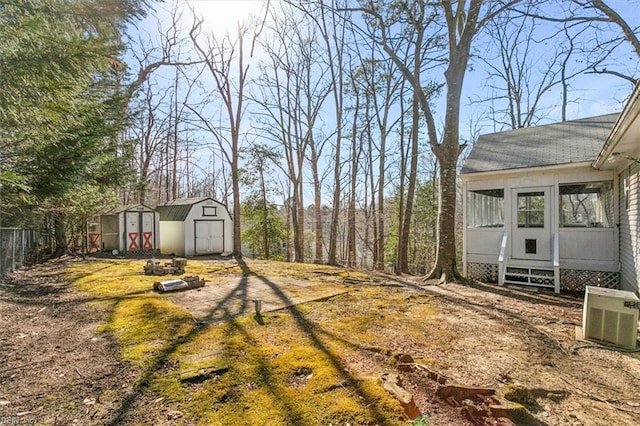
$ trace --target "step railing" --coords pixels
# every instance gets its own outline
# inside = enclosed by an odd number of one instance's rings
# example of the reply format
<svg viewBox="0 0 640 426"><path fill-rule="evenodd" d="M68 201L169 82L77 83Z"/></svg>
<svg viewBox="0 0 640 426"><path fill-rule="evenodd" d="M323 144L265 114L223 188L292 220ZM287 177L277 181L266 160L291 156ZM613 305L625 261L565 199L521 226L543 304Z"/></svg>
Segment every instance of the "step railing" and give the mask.
<svg viewBox="0 0 640 426"><path fill-rule="evenodd" d="M498 259L498 285L503 286L505 282L506 266L506 250L508 238L508 232L504 232L501 243L499 256Z"/></svg>
<svg viewBox="0 0 640 426"><path fill-rule="evenodd" d="M557 232L553 234L553 259L554 281L554 293L560 293L560 265L559 242L559 233Z"/></svg>

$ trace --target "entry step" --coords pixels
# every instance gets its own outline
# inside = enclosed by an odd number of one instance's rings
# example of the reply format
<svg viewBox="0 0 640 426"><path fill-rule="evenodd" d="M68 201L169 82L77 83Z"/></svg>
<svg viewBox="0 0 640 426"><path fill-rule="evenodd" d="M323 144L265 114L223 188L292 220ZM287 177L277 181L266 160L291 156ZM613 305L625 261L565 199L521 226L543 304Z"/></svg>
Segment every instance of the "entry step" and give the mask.
<svg viewBox="0 0 640 426"><path fill-rule="evenodd" d="M526 285L532 286L554 288L554 273L553 269L521 267L507 267L506 269L504 282L509 284Z"/></svg>

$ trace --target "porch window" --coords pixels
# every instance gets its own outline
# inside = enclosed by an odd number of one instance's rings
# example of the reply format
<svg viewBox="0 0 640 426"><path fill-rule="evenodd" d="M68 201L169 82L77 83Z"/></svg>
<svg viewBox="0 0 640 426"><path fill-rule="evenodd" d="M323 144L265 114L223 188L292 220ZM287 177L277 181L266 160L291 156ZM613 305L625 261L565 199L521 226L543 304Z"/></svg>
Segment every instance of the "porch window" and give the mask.
<svg viewBox="0 0 640 426"><path fill-rule="evenodd" d="M544 192L540 191L528 192L518 193L517 200L518 211L517 215L518 225L519 228L543 228L544 226L545 201Z"/></svg>
<svg viewBox="0 0 640 426"><path fill-rule="evenodd" d="M566 227L611 227L613 222L614 197L613 190L613 186L611 181L601 182L584 183L560 185L561 226Z"/></svg>
<svg viewBox="0 0 640 426"><path fill-rule="evenodd" d="M495 227L504 227L504 189L492 189L490 190L476 190L467 192L467 226L470 228Z"/></svg>

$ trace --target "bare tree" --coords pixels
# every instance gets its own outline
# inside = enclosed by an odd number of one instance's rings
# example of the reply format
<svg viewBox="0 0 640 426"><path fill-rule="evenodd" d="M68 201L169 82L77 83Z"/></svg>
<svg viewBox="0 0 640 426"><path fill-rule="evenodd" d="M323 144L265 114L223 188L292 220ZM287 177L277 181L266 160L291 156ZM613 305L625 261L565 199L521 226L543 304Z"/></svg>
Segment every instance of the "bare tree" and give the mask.
<svg viewBox="0 0 640 426"><path fill-rule="evenodd" d="M139 111L136 115L129 130L129 138L133 147L133 168L136 172L136 198L138 203L145 204L150 178L158 169L162 170L162 165L158 158L168 132L168 115L162 109L167 93L166 91L156 100L155 90L148 81L143 85L144 89L140 100Z"/></svg>
<svg viewBox="0 0 640 426"><path fill-rule="evenodd" d="M263 137L271 140L282 147L285 161L282 169L291 184L291 214L290 218L293 234L294 260L300 262L305 261L304 222L305 213L304 196L305 188L304 173L307 168L311 170L314 197L313 228L315 232L314 262L321 263L323 258L323 225L321 200L322 182L321 161L327 140L317 129L320 114L331 89L327 68L321 61L325 51L319 44L313 24L298 8L282 6L281 10L271 18L270 28L273 38L264 41L263 46L269 57L269 63L265 65L252 98L261 108L253 114L259 117Z"/></svg>
<svg viewBox="0 0 640 426"><path fill-rule="evenodd" d="M319 5L319 17L316 21L318 25L318 29L324 42L327 55L326 59L331 79L330 78L335 111L335 119L336 127L334 149L334 166L332 206L332 215L330 231L328 256L327 263L332 264L337 264L336 250L341 200L342 195L341 180L342 169L341 146L343 135L344 97L346 89L344 72L345 68L345 54L347 39L346 27L342 25L344 17L333 13L337 8L337 0L331 0L327 6L322 0Z"/></svg>
<svg viewBox="0 0 640 426"><path fill-rule="evenodd" d="M433 52L432 60L443 64L446 89L446 109L442 141L438 139L434 117L429 98L432 91L424 88L422 82L422 70L418 73L399 56L396 50L392 48L395 36L390 30L388 19L383 16L376 4L370 2L368 6L350 10L360 10L367 14L380 29L379 34L370 34L373 38L396 65L413 88L427 124L427 133L432 151L438 160L440 165L438 228L438 248L435 265L427 277L438 278L443 282L459 278L456 262L455 228L457 160L466 145L459 140L459 121L462 87L470 55L470 50L473 38L484 25L513 2L488 3L481 0L471 0L467 2L450 3L445 1L434 4L426 1L416 1L411 3L411 7L404 3L393 11L405 15L408 23L419 31L429 26L431 34L437 34L440 27L445 31L440 35L446 42L446 51ZM430 37L431 43L422 44L422 49L434 49L436 40ZM432 11L423 15L415 14L416 8Z"/></svg>
<svg viewBox="0 0 640 426"><path fill-rule="evenodd" d="M188 40L181 32L179 23L183 17L183 10L174 4L168 25L158 21L157 41L138 35L137 41L129 40L130 51L137 63L137 70L132 81L126 86L123 95L128 102L131 124L126 133L134 158L133 169L136 173L136 200L140 203L146 203L150 182L155 180L157 195L155 201L160 202L177 196L178 188L178 164L183 160L179 155L181 144L179 135L185 122L182 112L184 108L178 98L187 97L192 88L194 80L188 80L188 88L179 87L178 74L191 67L203 63L199 60L183 59L182 49ZM163 68L170 70L174 73L173 85L162 90L155 74L161 74ZM166 192L163 198L161 191L163 186Z"/></svg>
<svg viewBox="0 0 640 426"><path fill-rule="evenodd" d="M321 38L325 64L328 70L333 108L335 127L333 150L333 172L332 211L327 260L328 264L337 264L337 244L339 232L342 193L342 171L343 167L342 150L342 139L344 138L345 94L347 90L346 83L346 54L349 38L346 24L350 21L348 17L349 13L342 6L346 5L346 0L314 0L307 2L288 1L286 2L306 14L315 24L315 29Z"/></svg>
<svg viewBox="0 0 640 426"><path fill-rule="evenodd" d="M516 16L511 12L506 12L487 25L487 41L482 46L485 51L496 52L495 58L488 55L478 55L479 60L485 64L488 74L487 85L491 92L491 119L505 127L512 129L532 126L546 116L546 112L556 105L552 102L546 101L554 88L560 85L562 92L561 103L562 119L566 121L566 111L569 101L568 92L570 81L587 70L590 66L572 66L571 58L575 51L575 40L587 29L585 27L574 33L566 26L540 38L536 21L527 16ZM498 108L493 106L498 101Z"/></svg>
<svg viewBox="0 0 640 426"><path fill-rule="evenodd" d="M355 267L357 263L356 234L356 205L357 181L360 157L362 152L362 142L360 137L361 133L358 129L358 117L360 110L361 93L358 86L352 78L350 85L355 102L353 109L353 116L351 134L351 138L350 185L348 197L347 230L347 267Z"/></svg>
<svg viewBox="0 0 640 426"><path fill-rule="evenodd" d="M264 26L264 20L253 25L239 23L234 39L229 33L221 38L212 33L208 33L202 29L203 19L197 16L193 10L194 20L189 35L195 49L215 83L216 94L221 98L225 117L228 125L229 137L224 137L218 134L220 143L224 140L225 144L221 144L223 154L229 164L232 176L234 237L233 250L234 256L241 257L241 227L240 192L239 177L240 135L241 123L244 111L244 92L248 77L249 63L245 61L253 55L255 44ZM245 42L248 38L250 43L248 55L245 51ZM198 112L199 116L204 119L203 112Z"/></svg>
<svg viewBox="0 0 640 426"><path fill-rule="evenodd" d="M637 80L638 68L625 69L620 67L625 61L618 61L618 55L625 54L630 50L640 59L640 44L639 27L635 27L609 4L604 0L569 0L556 3L539 0L533 3L536 9L515 7L514 10L523 15L550 22L565 24L570 28L588 26L591 38L588 42L589 48L584 52L590 72L596 74L606 74L615 76L634 84ZM640 7L640 2L633 0L636 10ZM631 0L624 3L629 7Z"/></svg>
<svg viewBox="0 0 640 426"><path fill-rule="evenodd" d="M397 109L398 100L401 95L400 87L403 81L394 63L383 57L377 45L366 39L358 42L354 49L360 64L352 73L351 78L361 86L366 100L362 126L366 130L368 166L371 192L372 196L373 238L372 255L375 268L379 270L384 269L385 235L385 197L387 166L387 140L404 113L402 110L393 114ZM374 165L377 161L377 168L374 172Z"/></svg>

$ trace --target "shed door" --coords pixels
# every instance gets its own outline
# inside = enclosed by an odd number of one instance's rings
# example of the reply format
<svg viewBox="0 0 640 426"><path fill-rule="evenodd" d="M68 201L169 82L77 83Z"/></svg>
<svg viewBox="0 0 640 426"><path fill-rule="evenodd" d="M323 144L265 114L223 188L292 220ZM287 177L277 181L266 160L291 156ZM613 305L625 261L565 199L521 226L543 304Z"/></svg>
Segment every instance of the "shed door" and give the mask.
<svg viewBox="0 0 640 426"><path fill-rule="evenodd" d="M224 221L218 220L199 220L195 222L195 254L203 254L222 253L224 250Z"/></svg>
<svg viewBox="0 0 640 426"><path fill-rule="evenodd" d="M518 259L550 261L551 257L551 209L551 187L538 187L534 188L521 188L512 190L512 240L511 244L512 252L512 258Z"/></svg>
<svg viewBox="0 0 640 426"><path fill-rule="evenodd" d="M155 227L155 217L154 212L142 212L142 250L153 250L155 247L155 237L154 233Z"/></svg>
<svg viewBox="0 0 640 426"><path fill-rule="evenodd" d="M140 240L141 234L139 216L139 212L125 212L126 232L126 246L128 251L136 251L141 250Z"/></svg>

